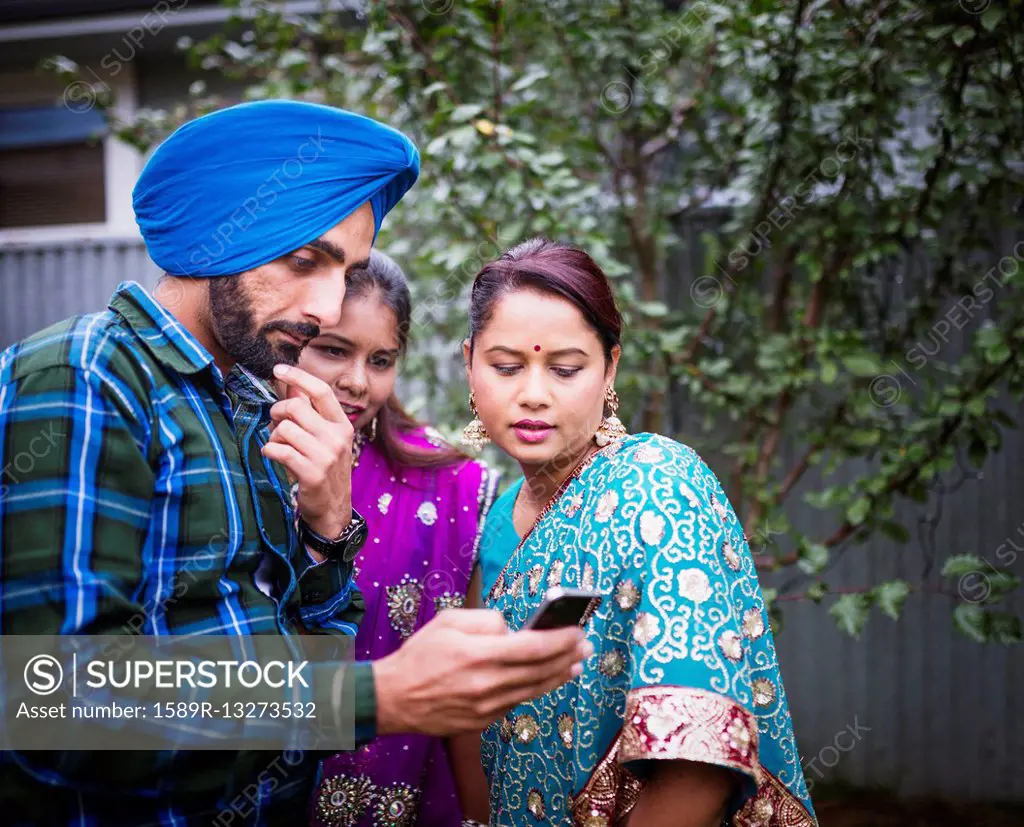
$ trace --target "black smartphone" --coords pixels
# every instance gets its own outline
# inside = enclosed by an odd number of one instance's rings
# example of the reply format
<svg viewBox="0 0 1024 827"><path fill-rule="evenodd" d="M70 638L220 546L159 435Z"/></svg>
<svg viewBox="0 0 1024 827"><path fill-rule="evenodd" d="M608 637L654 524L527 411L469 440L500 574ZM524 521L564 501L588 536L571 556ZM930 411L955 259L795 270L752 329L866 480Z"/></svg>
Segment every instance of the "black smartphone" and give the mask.
<svg viewBox="0 0 1024 827"><path fill-rule="evenodd" d="M602 600L601 595L590 591L557 587L548 591L542 603L524 625L523 629L544 630L578 625L596 609Z"/></svg>

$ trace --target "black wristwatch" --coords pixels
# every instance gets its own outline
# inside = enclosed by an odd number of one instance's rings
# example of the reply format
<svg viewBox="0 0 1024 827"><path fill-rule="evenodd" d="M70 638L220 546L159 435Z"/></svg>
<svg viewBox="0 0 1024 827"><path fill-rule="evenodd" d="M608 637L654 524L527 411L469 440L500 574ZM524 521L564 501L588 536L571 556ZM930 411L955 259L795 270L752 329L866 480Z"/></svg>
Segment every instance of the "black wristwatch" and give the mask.
<svg viewBox="0 0 1024 827"><path fill-rule="evenodd" d="M307 523L300 518L299 523L299 535L301 542L329 559L348 563L352 561L366 542L368 535L368 528L365 520L353 507L351 520L337 539L331 540L322 536L309 527Z"/></svg>

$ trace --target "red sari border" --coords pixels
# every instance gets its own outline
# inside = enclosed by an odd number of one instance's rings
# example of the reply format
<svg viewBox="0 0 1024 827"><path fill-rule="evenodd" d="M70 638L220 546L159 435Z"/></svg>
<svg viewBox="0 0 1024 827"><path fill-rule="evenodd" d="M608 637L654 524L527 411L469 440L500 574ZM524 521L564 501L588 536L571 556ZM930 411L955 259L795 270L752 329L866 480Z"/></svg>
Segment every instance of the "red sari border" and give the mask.
<svg viewBox="0 0 1024 827"><path fill-rule="evenodd" d="M760 785L762 772L758 758L758 733L756 717L741 705L723 695L706 690L687 687L662 685L634 689L628 692L619 755L619 762L651 759L664 760L673 759L715 764L742 772L750 776Z"/></svg>

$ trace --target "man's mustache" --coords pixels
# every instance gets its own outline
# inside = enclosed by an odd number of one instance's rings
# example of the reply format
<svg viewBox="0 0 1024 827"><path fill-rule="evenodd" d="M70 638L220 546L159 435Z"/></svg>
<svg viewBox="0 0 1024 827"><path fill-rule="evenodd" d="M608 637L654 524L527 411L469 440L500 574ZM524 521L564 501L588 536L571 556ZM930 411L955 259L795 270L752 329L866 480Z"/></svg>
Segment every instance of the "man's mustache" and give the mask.
<svg viewBox="0 0 1024 827"><path fill-rule="evenodd" d="M273 331L280 331L285 333L294 337L303 343L303 347L309 342L320 335L320 330L319 326L308 323L300 323L277 320L264 325L262 330L265 335Z"/></svg>

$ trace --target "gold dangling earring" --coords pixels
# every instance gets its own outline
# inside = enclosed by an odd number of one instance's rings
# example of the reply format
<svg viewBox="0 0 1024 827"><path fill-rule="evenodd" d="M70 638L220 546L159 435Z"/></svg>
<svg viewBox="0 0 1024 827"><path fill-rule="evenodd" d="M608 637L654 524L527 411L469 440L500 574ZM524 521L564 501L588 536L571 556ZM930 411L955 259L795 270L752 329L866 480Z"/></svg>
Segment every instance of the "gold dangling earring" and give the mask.
<svg viewBox="0 0 1024 827"><path fill-rule="evenodd" d="M619 408L620 401L617 392L611 387L607 387L604 400L609 410L609 415L605 416L599 426L594 436L595 441L599 447L604 447L628 435L628 431L616 415Z"/></svg>
<svg viewBox="0 0 1024 827"><path fill-rule="evenodd" d="M469 403L471 412L474 418L463 430L461 443L471 446L474 450L479 451L491 440L482 422L479 418L476 406L475 397L475 393L471 390L469 398Z"/></svg>
<svg viewBox="0 0 1024 827"><path fill-rule="evenodd" d="M377 438L378 415L375 415L371 422L369 441L375 442Z"/></svg>

